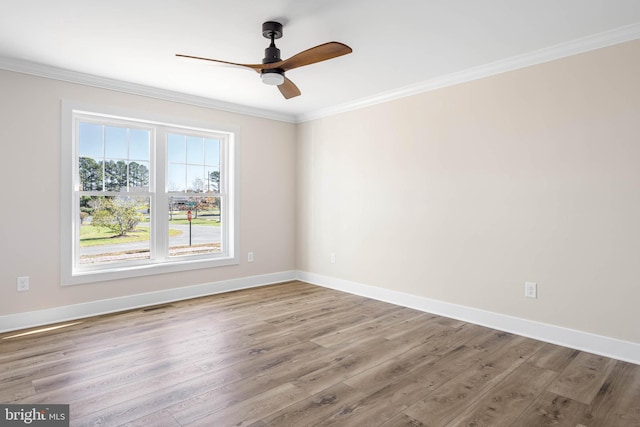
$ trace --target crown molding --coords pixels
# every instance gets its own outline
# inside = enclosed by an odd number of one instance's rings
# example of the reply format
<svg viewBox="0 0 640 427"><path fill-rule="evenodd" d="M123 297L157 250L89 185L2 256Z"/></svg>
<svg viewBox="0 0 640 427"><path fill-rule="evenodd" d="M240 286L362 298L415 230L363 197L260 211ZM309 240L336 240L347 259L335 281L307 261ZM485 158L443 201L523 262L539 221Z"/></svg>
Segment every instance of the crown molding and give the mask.
<svg viewBox="0 0 640 427"><path fill-rule="evenodd" d="M297 115L276 112L212 99L93 75L18 59L0 56L0 69L43 77L158 99L284 122L291 123L301 123L339 114L398 99L527 67L610 46L634 40L640 39L640 23L638 23L552 46L502 60L427 80L346 103Z"/></svg>
<svg viewBox="0 0 640 427"><path fill-rule="evenodd" d="M301 123L339 114L386 102L427 92L531 66L630 41L640 38L640 23L638 23L574 40L490 63L454 73L438 77L354 101L296 116L296 122Z"/></svg>
<svg viewBox="0 0 640 427"><path fill-rule="evenodd" d="M78 84L152 98L208 108L234 113L291 123L296 123L295 115L281 113L212 99L128 82L98 76L14 58L0 56L0 69Z"/></svg>

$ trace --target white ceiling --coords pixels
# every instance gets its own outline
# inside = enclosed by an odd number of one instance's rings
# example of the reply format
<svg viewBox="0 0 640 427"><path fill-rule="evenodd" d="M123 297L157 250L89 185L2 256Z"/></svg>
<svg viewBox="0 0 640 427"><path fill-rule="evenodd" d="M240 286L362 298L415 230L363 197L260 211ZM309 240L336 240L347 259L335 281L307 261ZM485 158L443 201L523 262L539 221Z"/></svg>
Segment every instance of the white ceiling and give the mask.
<svg viewBox="0 0 640 427"><path fill-rule="evenodd" d="M404 88L556 46L624 30L627 38L640 38L640 0L634 0L231 0L120 0L98 1L76 0L0 0L0 60L0 68L12 68L8 64L36 64L205 98L271 112L296 119L338 106L348 105ZM284 23L284 37L276 42L284 58L327 41L339 41L353 47L353 54L290 71L286 74L302 91L301 97L285 100L276 88L262 84L256 72L206 62L174 57L180 53L244 63L260 63L269 42L261 36L261 24L269 19Z"/></svg>

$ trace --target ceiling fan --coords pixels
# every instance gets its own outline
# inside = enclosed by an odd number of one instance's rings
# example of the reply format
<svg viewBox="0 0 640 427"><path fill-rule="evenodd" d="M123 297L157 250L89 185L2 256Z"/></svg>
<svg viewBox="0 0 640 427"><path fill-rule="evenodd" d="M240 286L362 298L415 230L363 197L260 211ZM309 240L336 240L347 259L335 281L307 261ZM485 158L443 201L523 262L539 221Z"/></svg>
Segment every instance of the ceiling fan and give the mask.
<svg viewBox="0 0 640 427"><path fill-rule="evenodd" d="M285 72L300 67L320 62L351 53L352 49L343 43L335 42L330 42L313 47L284 60L280 56L280 51L275 44L275 40L281 38L283 26L280 22L269 21L262 24L262 33L265 38L270 39L271 43L265 50L265 57L260 64L244 64L182 54L177 54L175 56L196 59L249 68L258 72L261 76L263 83L277 86L284 97L288 99L301 95L300 90L292 81L285 77Z"/></svg>

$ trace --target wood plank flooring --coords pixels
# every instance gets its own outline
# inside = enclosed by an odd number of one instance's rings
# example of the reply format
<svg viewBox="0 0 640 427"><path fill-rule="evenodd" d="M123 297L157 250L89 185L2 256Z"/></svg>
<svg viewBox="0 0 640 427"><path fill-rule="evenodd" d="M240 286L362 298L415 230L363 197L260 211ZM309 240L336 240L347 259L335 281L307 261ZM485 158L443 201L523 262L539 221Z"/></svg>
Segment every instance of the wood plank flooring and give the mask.
<svg viewBox="0 0 640 427"><path fill-rule="evenodd" d="M580 427L640 426L640 366L549 344L471 324L299 282L291 282L70 322L48 331L23 331L0 335L0 403L68 403L72 426L251 426L541 426L546 425Z"/></svg>

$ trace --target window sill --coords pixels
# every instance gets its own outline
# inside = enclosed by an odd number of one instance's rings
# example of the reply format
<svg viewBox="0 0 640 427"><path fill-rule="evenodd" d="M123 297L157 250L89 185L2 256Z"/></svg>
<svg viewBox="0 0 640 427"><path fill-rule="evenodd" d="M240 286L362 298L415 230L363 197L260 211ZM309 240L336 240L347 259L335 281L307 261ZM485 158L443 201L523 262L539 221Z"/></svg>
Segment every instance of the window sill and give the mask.
<svg viewBox="0 0 640 427"><path fill-rule="evenodd" d="M115 280L178 272L200 269L221 267L234 265L238 265L239 261L237 257L225 257L225 258L189 260L181 260L152 264L146 264L134 266L125 266L99 270L100 271L82 271L70 272L70 274L63 274L62 281L62 286L78 285Z"/></svg>

